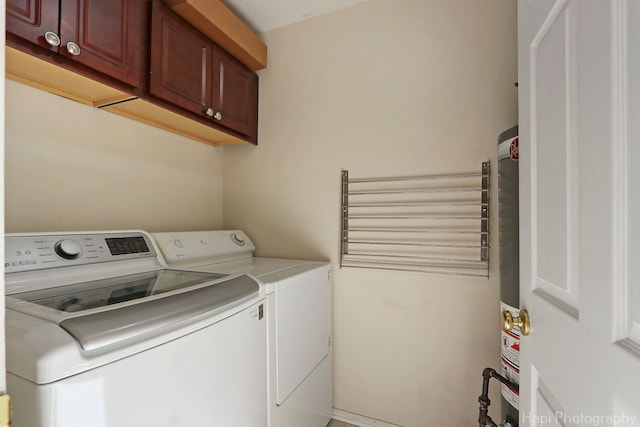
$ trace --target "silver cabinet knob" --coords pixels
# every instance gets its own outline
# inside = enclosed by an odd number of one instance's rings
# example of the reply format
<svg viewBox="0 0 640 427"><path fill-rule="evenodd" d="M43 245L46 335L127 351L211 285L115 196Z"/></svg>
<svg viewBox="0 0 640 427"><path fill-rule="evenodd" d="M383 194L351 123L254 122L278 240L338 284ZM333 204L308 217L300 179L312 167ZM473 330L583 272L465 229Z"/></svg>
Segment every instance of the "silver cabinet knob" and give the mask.
<svg viewBox="0 0 640 427"><path fill-rule="evenodd" d="M48 32L45 32L44 37L45 41L50 45L54 47L56 47L60 45L60 40L59 36L55 33L50 31L46 31Z"/></svg>
<svg viewBox="0 0 640 427"><path fill-rule="evenodd" d="M74 56L78 56L80 53L80 49L78 45L75 42L69 41L66 46L68 53L69 53Z"/></svg>
<svg viewBox="0 0 640 427"><path fill-rule="evenodd" d="M214 111L210 106L205 112L205 114L209 116L209 117L213 117L214 115Z"/></svg>
<svg viewBox="0 0 640 427"><path fill-rule="evenodd" d="M214 116L213 117L217 120L221 120L222 118L222 114L220 112L216 112Z"/></svg>

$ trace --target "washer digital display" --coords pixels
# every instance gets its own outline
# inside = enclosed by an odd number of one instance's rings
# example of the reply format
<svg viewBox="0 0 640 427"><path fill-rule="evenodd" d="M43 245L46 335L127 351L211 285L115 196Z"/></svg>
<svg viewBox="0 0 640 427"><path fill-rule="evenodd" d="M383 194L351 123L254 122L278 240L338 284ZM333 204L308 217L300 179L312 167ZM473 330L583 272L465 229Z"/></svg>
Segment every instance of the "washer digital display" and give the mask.
<svg viewBox="0 0 640 427"><path fill-rule="evenodd" d="M141 253L146 253L150 252L146 242L143 237L139 236L135 237L130 237L108 238L105 239L111 253L111 255L119 255Z"/></svg>

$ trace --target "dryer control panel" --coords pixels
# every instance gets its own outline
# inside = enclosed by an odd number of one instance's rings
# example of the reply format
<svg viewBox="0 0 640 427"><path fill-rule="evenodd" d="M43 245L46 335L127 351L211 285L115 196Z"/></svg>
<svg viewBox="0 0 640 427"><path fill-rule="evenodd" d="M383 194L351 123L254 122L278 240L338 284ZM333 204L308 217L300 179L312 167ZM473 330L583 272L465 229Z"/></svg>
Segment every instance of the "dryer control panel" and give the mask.
<svg viewBox="0 0 640 427"><path fill-rule="evenodd" d="M214 231L180 232L154 233L152 235L166 260L169 265L197 265L204 260L209 264L227 261L252 258L255 247L247 235L239 230L216 230Z"/></svg>

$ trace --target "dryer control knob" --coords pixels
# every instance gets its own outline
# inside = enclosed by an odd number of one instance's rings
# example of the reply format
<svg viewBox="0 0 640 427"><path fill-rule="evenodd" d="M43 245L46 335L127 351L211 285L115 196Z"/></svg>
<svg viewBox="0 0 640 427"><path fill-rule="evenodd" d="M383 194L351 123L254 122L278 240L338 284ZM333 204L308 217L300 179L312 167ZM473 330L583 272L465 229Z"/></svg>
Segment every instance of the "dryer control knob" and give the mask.
<svg viewBox="0 0 640 427"><path fill-rule="evenodd" d="M242 237L235 233L233 234L231 234L231 239L235 244L239 246L243 246L245 245L245 241Z"/></svg>
<svg viewBox="0 0 640 427"><path fill-rule="evenodd" d="M83 251L82 246L78 241L70 239L59 240L54 246L55 253L64 258L70 260L76 259L81 256Z"/></svg>

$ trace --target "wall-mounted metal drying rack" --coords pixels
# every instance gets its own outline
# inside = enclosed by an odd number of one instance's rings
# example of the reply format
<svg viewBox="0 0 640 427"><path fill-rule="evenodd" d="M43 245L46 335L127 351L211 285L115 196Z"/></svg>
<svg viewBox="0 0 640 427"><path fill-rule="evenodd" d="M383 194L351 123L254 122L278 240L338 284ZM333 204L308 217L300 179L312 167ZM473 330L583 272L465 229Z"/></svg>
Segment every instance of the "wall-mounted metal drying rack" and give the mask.
<svg viewBox="0 0 640 427"><path fill-rule="evenodd" d="M483 162L480 173L386 178L350 178L347 170L342 170L341 219L341 248L340 267L370 268L489 278L489 188L490 162Z"/></svg>

